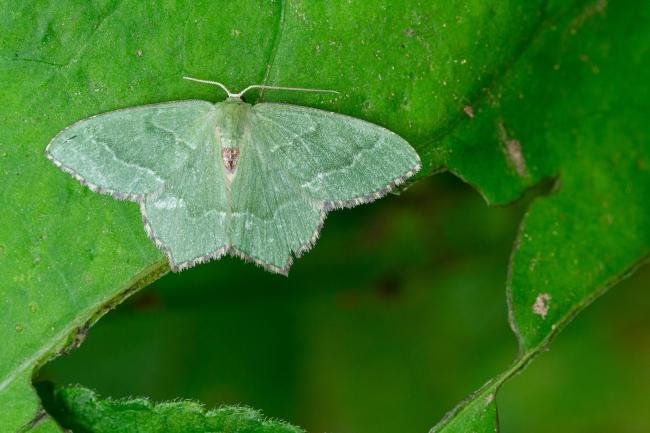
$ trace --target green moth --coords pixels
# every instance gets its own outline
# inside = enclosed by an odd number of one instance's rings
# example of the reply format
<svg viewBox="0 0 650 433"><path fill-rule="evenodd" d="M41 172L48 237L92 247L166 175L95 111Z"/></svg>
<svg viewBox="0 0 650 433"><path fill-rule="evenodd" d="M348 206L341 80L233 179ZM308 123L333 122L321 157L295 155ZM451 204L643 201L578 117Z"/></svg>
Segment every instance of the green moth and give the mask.
<svg viewBox="0 0 650 433"><path fill-rule="evenodd" d="M274 103L247 104L240 98L248 89L277 87L253 85L236 95L217 82L191 79L218 85L228 93L226 101L215 103L199 100L176 101L117 110L81 120L60 132L47 146L46 155L56 165L94 191L139 203L146 233L167 256L172 270L177 271L229 254L255 262L269 271L286 274L293 260L313 246L329 210L358 205L380 198L420 169L420 160L413 148L403 139L385 128L351 117L306 107Z"/></svg>

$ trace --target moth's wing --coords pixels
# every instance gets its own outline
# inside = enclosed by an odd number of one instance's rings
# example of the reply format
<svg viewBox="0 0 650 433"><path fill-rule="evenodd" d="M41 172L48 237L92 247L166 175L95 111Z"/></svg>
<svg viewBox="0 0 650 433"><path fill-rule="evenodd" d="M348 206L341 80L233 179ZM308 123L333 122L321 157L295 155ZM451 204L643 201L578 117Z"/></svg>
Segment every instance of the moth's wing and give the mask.
<svg viewBox="0 0 650 433"><path fill-rule="evenodd" d="M180 168L196 148L197 134L201 133L201 127L214 112L214 105L206 101L190 100L149 105L118 110L91 117L80 121L63 130L51 141L46 150L46 155L58 166L95 191L110 194L118 198L138 200L148 193L160 190L166 179Z"/></svg>
<svg viewBox="0 0 650 433"><path fill-rule="evenodd" d="M142 206L142 211L146 229L150 235L167 253L173 270L177 271L211 259L218 258L226 252L228 244L228 217L230 213L230 200L226 185L226 177L215 132L217 115L210 117L197 127L195 138L192 144L195 148L179 169L165 181L164 189L159 193L148 194ZM216 111L221 109L217 103Z"/></svg>
<svg viewBox="0 0 650 433"><path fill-rule="evenodd" d="M269 152L280 168L298 183L303 194L322 202L325 209L353 206L379 198L419 170L421 161L414 149L398 135L382 127L356 118L306 107L282 104L263 103L253 106L251 118L251 130L254 137L269 144Z"/></svg>
<svg viewBox="0 0 650 433"><path fill-rule="evenodd" d="M53 139L47 149L47 154L57 165L97 191L139 202L147 233L166 254L173 270L179 270L222 254L226 243L226 210L228 206L224 174L217 150L215 130L218 107L206 101L180 101L118 110L82 120L63 131Z"/></svg>
<svg viewBox="0 0 650 433"><path fill-rule="evenodd" d="M313 243L324 218L324 212L320 203L302 192L295 178L282 167L282 162L276 159L281 156L270 151L274 143L267 141L265 135L252 128L241 145L238 167L231 187L232 209L230 228L231 252L244 258L255 262L270 271L286 274L292 261L292 252L298 254Z"/></svg>

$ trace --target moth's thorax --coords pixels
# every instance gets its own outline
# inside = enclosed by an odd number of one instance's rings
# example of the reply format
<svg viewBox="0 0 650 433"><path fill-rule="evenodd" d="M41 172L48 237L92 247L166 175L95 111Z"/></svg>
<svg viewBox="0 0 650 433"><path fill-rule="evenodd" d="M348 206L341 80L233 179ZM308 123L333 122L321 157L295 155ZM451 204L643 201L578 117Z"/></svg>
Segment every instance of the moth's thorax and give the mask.
<svg viewBox="0 0 650 433"><path fill-rule="evenodd" d="M226 172L227 177L231 181L234 176L238 166L238 161L240 154L240 145L247 131L248 117L250 113L251 105L239 100L229 100L216 104L220 108L215 129L216 140L220 147L221 159Z"/></svg>

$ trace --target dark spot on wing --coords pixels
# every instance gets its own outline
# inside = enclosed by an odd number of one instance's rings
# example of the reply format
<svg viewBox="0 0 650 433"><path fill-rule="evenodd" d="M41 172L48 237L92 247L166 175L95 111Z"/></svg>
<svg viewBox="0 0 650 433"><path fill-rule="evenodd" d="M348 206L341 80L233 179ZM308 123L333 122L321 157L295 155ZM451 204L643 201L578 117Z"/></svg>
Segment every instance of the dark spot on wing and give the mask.
<svg viewBox="0 0 650 433"><path fill-rule="evenodd" d="M222 158L224 166L227 170L232 171L236 170L239 153L239 148L223 148L221 154L222 152Z"/></svg>

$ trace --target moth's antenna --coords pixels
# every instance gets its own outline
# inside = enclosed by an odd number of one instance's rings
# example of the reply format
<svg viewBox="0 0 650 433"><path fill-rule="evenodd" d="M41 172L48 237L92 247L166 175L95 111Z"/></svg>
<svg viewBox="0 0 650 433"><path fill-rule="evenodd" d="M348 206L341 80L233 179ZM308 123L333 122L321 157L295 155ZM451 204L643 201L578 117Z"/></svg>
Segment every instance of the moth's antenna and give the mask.
<svg viewBox="0 0 650 433"><path fill-rule="evenodd" d="M255 88L260 89L279 90L300 91L311 92L332 93L339 94L340 92L334 90L318 89L307 88L291 87L276 86L262 85L250 85L244 89L239 93L232 96L238 96L240 97L248 91Z"/></svg>
<svg viewBox="0 0 650 433"><path fill-rule="evenodd" d="M226 86L219 82L207 80L204 80L186 76L184 76L183 79L203 83L216 85L223 89L228 95L228 97L237 97L235 98L242 96L239 94L234 94L228 90Z"/></svg>
<svg viewBox="0 0 650 433"><path fill-rule="evenodd" d="M332 93L339 94L340 92L332 90L291 87L273 86L265 85L261 85L257 84L248 86L239 93L233 93L228 90L223 84L215 81L205 80L185 76L182 78L189 80L197 82L216 85L220 87L227 93L229 98L240 98L247 92L252 89L286 90L293 91L315 92L328 93Z"/></svg>

